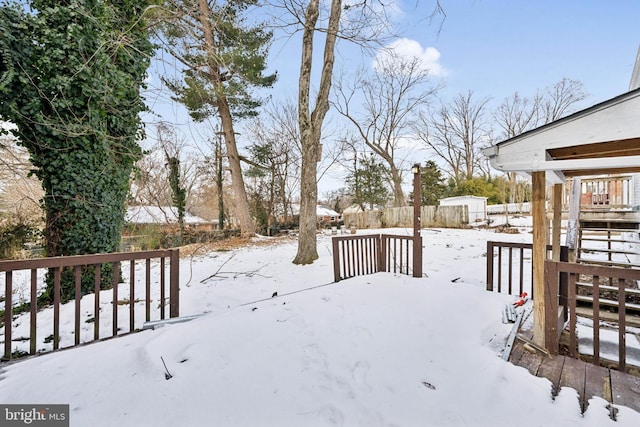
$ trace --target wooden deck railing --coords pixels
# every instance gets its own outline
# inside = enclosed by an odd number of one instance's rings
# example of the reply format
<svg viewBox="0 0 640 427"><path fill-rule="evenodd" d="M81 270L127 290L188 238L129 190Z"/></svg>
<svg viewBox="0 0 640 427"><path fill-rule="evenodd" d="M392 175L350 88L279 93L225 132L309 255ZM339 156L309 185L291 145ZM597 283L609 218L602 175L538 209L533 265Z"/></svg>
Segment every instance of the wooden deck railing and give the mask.
<svg viewBox="0 0 640 427"><path fill-rule="evenodd" d="M614 209L627 208L633 206L633 182L631 176L619 176L615 177L599 178L581 179L581 209L586 210Z"/></svg>
<svg viewBox="0 0 640 427"><path fill-rule="evenodd" d="M4 307L4 360L12 359L12 344L13 296L14 292L13 277L16 271L30 271L30 285L28 302L30 314L29 330L30 355L36 354L37 329L38 270L49 269L53 272L53 316L52 333L53 350L60 349L60 319L61 271L65 268L73 268L75 275L75 330L74 345L80 345L81 291L81 272L83 267L94 266L94 273L94 340L100 340L100 302L101 264L113 264L113 281L112 336L119 335L118 320L118 296L120 263L129 260L129 333L135 330L135 264L137 260L145 260L145 321L151 320L151 259L159 259L160 277L160 294L159 315L161 319L165 318L166 295L165 288L165 259L169 258L169 317L179 317L179 249L148 251L56 257L20 260L0 261L0 272L4 272L5 282Z"/></svg>
<svg viewBox="0 0 640 427"><path fill-rule="evenodd" d="M332 238L333 254L334 278L336 282L347 278L379 272L391 272L405 274L411 274L414 265L414 257L418 256L421 264L421 250L414 251L416 238L412 236L404 236L382 234L378 235L338 236ZM422 243L420 238L420 249Z"/></svg>
<svg viewBox="0 0 640 427"><path fill-rule="evenodd" d="M486 290L501 293L506 293L510 295L521 295L525 292L533 299L534 297L532 283L532 265L525 270L525 259L531 260L533 247L531 243L503 242L487 241L486 264ZM561 261L568 261L568 248L565 246L561 246L560 257ZM551 251L551 246L547 246L547 250ZM507 283L503 286L503 281ZM502 253L506 250L506 254Z"/></svg>
<svg viewBox="0 0 640 427"><path fill-rule="evenodd" d="M635 269L589 265L564 262L554 262L547 260L545 264L545 285L551 295L558 295L558 277L564 273L568 276L569 332L569 352L572 357L578 357L577 333L576 329L577 321L577 302L587 302L592 307L593 321L593 364L600 364L601 360L600 350L601 346L600 332L601 310L602 306L614 307L617 311L618 345L618 370L626 372L627 364L626 360L627 350L626 339L627 313L630 309L639 310L640 305L629 302L629 297L633 295L640 296L640 292L637 288L637 284L640 279L640 270ZM547 311L552 312L554 307L547 307ZM558 343L551 343L556 349ZM557 308L557 299L554 304ZM554 303L553 298L550 303Z"/></svg>

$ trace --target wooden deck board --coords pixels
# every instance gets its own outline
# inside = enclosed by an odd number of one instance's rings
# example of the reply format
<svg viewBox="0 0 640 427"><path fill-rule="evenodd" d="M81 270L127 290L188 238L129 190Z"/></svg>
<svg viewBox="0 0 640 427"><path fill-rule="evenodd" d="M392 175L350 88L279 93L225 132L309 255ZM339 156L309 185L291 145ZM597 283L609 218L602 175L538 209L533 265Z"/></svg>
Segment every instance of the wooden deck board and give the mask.
<svg viewBox="0 0 640 427"><path fill-rule="evenodd" d="M519 361L518 365L526 368L532 375L536 375L539 368L542 362L542 356L536 353L531 353L525 349L522 353L522 355Z"/></svg>
<svg viewBox="0 0 640 427"><path fill-rule="evenodd" d="M624 374L618 371L612 369L610 370L611 382L611 387L613 402L616 405L626 406L640 412L640 377Z"/></svg>
<svg viewBox="0 0 640 427"><path fill-rule="evenodd" d="M524 351L522 343L517 340L515 340L513 345L509 359L514 365L520 366L519 363L520 360L523 352Z"/></svg>
<svg viewBox="0 0 640 427"><path fill-rule="evenodd" d="M587 408L590 399L596 395L615 405L626 406L640 413L640 377L620 372L616 370L592 364L582 360L574 359L568 356L556 355L549 356L539 352L531 352L525 349L523 341L516 339L509 360L512 364L526 368L533 375L549 379L552 384L551 394L554 398L562 387L571 387L578 392L578 403L583 413ZM520 334L524 337L533 335L530 330L521 330Z"/></svg>
<svg viewBox="0 0 640 427"><path fill-rule="evenodd" d="M609 369L599 366L591 364L586 364L585 381L585 389L583 397L583 405L586 409L589 399L595 396L603 398L609 402L612 402L610 376Z"/></svg>
<svg viewBox="0 0 640 427"><path fill-rule="evenodd" d="M565 359L565 356L557 355L559 356L551 356L546 358L541 364L537 372L537 376L546 378L550 380L552 384L552 388L551 392L553 397L557 396L560 388L560 379Z"/></svg>
<svg viewBox="0 0 640 427"><path fill-rule="evenodd" d="M585 392L585 379L586 363L582 361L566 356L561 375L559 387L570 387L577 391L580 402L580 406L583 412L586 410L583 397Z"/></svg>

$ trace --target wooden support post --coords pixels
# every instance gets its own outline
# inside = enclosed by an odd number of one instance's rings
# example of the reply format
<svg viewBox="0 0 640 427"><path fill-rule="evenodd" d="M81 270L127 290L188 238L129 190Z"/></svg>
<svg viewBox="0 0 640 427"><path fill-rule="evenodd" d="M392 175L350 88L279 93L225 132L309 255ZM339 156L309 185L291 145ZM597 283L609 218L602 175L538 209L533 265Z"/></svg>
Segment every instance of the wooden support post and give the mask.
<svg viewBox="0 0 640 427"><path fill-rule="evenodd" d="M566 243L565 244L569 250L569 260L574 263L578 239L579 216L581 200L581 179L578 177L573 177L571 183L571 190L569 204L569 209L567 225Z"/></svg>
<svg viewBox="0 0 640 427"><path fill-rule="evenodd" d="M546 220L545 197L545 189L546 179L544 171L532 172L532 190L533 242L533 254L532 258L533 270L534 319L534 342L541 347L545 347L545 293L544 270L544 263L546 256Z"/></svg>
<svg viewBox="0 0 640 427"><path fill-rule="evenodd" d="M180 262L179 253L179 249L172 249L170 255L170 317L172 318L179 317L179 308L180 304L179 299L179 289L180 285L179 280L180 277L179 272L179 266Z"/></svg>
<svg viewBox="0 0 640 427"><path fill-rule="evenodd" d="M553 209L552 232L552 258L555 262L560 260L560 249L561 228L562 204L563 184L555 184L553 188Z"/></svg>
<svg viewBox="0 0 640 427"><path fill-rule="evenodd" d="M413 206L414 210L413 217L413 225L414 229L413 234L413 277L422 277L422 259L423 255L422 250L421 223L421 181L420 166L419 164L415 164L412 169L414 175L413 186Z"/></svg>

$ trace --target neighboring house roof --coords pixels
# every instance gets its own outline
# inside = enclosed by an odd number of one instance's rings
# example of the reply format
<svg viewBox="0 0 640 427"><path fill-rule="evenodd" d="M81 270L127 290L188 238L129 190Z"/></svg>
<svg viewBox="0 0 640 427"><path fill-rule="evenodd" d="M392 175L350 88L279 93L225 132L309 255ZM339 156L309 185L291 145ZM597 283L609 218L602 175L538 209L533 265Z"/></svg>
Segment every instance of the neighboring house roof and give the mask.
<svg viewBox="0 0 640 427"><path fill-rule="evenodd" d="M316 215L319 217L323 217L327 216L332 217L339 217L340 215L339 213L329 208L320 205L316 205ZM299 214L300 210L300 205L298 204L292 204L291 207L292 213L295 215Z"/></svg>
<svg viewBox="0 0 640 427"><path fill-rule="evenodd" d="M494 168L507 172L527 172L547 171L547 180L553 183L559 183L564 181L565 176L579 176L618 173L640 172L640 121L637 116L640 109L640 88L638 88L515 137L483 150Z"/></svg>
<svg viewBox="0 0 640 427"><path fill-rule="evenodd" d="M125 215L125 222L137 224L170 224L178 222L178 217L177 208L173 207L146 206L129 206ZM210 222L186 212L185 213L184 220L186 224L199 224L210 223Z"/></svg>
<svg viewBox="0 0 640 427"><path fill-rule="evenodd" d="M447 202L459 201L470 200L476 200L480 201L483 200L485 201L489 198L485 197L470 195L466 195L464 196L455 196L439 199L440 202L444 201Z"/></svg>

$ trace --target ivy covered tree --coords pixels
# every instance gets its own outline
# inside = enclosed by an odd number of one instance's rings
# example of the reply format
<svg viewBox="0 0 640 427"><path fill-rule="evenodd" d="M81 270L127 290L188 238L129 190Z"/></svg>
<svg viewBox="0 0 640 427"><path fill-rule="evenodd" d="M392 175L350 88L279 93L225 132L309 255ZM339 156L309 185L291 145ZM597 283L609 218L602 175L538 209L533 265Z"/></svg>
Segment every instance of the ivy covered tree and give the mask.
<svg viewBox="0 0 640 427"><path fill-rule="evenodd" d="M353 197L353 202L357 204L364 210L368 204L370 210L377 206L385 206L391 199L391 194L388 184L390 180L390 173L389 169L372 155L367 156L365 155L360 158L359 163L355 170L347 177L347 183L349 191Z"/></svg>
<svg viewBox="0 0 640 427"><path fill-rule="evenodd" d="M145 109L140 93L153 50L147 34L144 13L151 0L26 0L5 2L0 5L0 116L18 126L14 133L29 152L35 175L39 178L45 193L42 202L46 218L45 240L46 256L112 252L119 248L126 199L133 165L142 156L137 141L143 136L139 113ZM72 283L64 281L62 291L62 300L73 298ZM91 292L91 279L83 283L83 292Z"/></svg>

